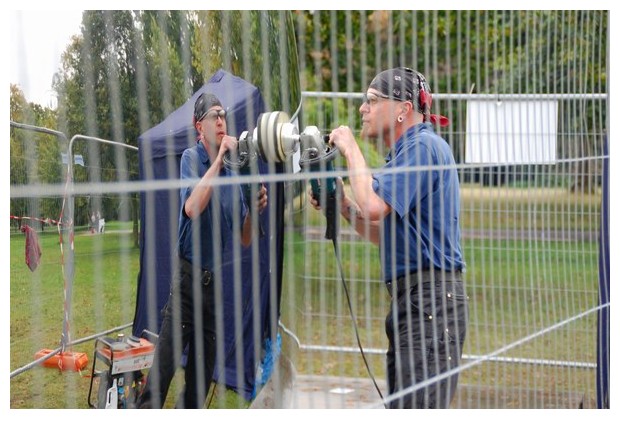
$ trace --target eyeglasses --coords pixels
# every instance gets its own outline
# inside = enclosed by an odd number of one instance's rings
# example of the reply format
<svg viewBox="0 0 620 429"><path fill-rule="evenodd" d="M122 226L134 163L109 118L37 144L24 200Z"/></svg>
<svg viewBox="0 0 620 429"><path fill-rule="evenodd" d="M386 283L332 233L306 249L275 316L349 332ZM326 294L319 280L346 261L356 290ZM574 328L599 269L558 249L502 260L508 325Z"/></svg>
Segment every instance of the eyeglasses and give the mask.
<svg viewBox="0 0 620 429"><path fill-rule="evenodd" d="M200 120L204 119L205 118L211 121L216 121L218 117L223 120L227 119L226 118L227 113L225 110L221 110L217 109L219 110L212 110L206 113Z"/></svg>
<svg viewBox="0 0 620 429"><path fill-rule="evenodd" d="M376 105L379 101L381 99L390 99L392 98L388 96L383 94L377 93L365 93L362 97L362 104L366 103L370 106Z"/></svg>

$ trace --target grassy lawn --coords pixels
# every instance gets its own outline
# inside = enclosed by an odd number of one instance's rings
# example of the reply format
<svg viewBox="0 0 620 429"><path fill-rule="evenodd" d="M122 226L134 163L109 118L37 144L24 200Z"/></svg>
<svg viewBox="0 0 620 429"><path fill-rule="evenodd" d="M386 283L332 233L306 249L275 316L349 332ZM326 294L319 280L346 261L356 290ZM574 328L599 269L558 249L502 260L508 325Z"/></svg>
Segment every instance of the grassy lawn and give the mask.
<svg viewBox="0 0 620 429"><path fill-rule="evenodd" d="M470 315L468 336L465 354L482 354L489 353L595 306L598 294L596 255L597 243L550 243L535 254L525 240L505 240L498 242L491 240L476 239L464 241L467 258L478 263L470 264L465 277L470 303ZM299 236L292 244L294 251L286 254L294 255L288 263L306 268L286 283L292 286L285 290L283 322L298 335L303 344L323 344L347 347L357 347L344 291L338 276L336 260L322 257L333 253L330 243L305 241ZM384 318L388 311L388 295L380 282L377 264L368 261L377 261L377 250L362 243L350 245L342 243L343 268L363 344L370 348L387 348L387 342L383 330ZM567 347L567 340L577 344L594 344L595 328L592 317L586 317L516 348L508 354L527 358L595 362L595 347L577 348ZM316 368L314 360L310 354L308 361L301 360L300 372L322 373L339 374L343 368ZM345 374L351 376L364 376L364 365L344 365ZM384 370L382 357L375 369L380 375ZM317 266L321 267L321 276L313 276L312 272ZM532 260L544 261L544 267L531 264ZM584 264L584 253L590 256L590 263ZM300 272L285 269L285 272ZM350 356L355 361L359 356Z"/></svg>
<svg viewBox="0 0 620 429"><path fill-rule="evenodd" d="M470 302L470 320L465 355L482 356L508 345L515 345L501 356L584 362L595 362L596 316L579 318L526 342L520 343L523 338L568 319L596 305L598 294L597 245L596 241L533 239L526 237L488 238L464 235L464 251L468 266L466 281ZM75 259L70 330L73 340L132 322L135 309L137 277L139 269L139 250L132 245L131 225L108 222L104 235L93 235L85 231L75 231ZM357 347L351 320L331 242L324 240L307 240L302 230L297 228L286 235L281 321L305 344ZM43 253L40 267L31 273L24 262L24 236L19 233L11 234L10 249L10 368L12 372L32 361L35 353L44 348L54 349L59 346L63 325L64 282L58 232L47 228L39 237ZM525 192L463 187L462 207L464 231L496 229L518 231L560 231L597 232L599 196L579 195L553 190ZM387 348L383 325L388 309L388 297L379 279L378 249L362 241L340 243L344 273L364 348ZM37 366L10 379L10 408L86 408L94 341L74 346L74 351L88 353L89 365L83 373L64 372ZM594 388L594 371L549 367L542 365L517 365L488 361L465 371L460 381L469 384L531 388L576 389L590 393ZM368 377L359 353L314 352L300 352L293 360L299 373ZM324 227L324 220L318 212L308 208L296 213L294 223ZM213 405L224 408L247 407L237 396L220 390ZM375 377L384 378L384 355L367 354ZM167 406L172 406L180 380L173 383Z"/></svg>

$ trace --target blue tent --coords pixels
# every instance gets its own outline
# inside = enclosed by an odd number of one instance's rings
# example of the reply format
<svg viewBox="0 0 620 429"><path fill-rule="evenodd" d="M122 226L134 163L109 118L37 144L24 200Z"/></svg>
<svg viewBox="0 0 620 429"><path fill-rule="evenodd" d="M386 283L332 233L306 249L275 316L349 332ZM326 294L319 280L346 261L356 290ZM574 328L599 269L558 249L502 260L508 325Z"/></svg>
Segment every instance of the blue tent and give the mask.
<svg viewBox="0 0 620 429"><path fill-rule="evenodd" d="M597 357L597 408L610 408L609 376L610 372L610 278L609 215L609 150L607 137L605 137L603 148L603 166L602 189L601 222L599 237L599 304L601 308L598 314Z"/></svg>
<svg viewBox="0 0 620 429"><path fill-rule="evenodd" d="M254 267L252 261L253 247L241 250L241 261L236 261L233 252L222 255L222 273L224 288L224 362L218 357L214 379L232 388L250 401L255 391L255 372L263 345L276 336L279 309L282 262L282 244L283 230L280 226L277 231L269 231L269 212L283 213L284 192L281 184L268 185L269 205L259 219L265 234L258 242L259 267ZM210 92L219 97L228 113L227 122L229 135L239 136L242 131L255 129L259 114L265 110L263 99L258 89L242 79L219 69L188 101L172 113L162 122L141 135L138 142L140 179L148 183L179 178L179 165L183 150L197 143L197 136L192 121L193 109L196 98L203 92ZM147 190L141 193L140 268L138 281L136 309L133 326L133 335L140 335L144 329L157 333L161 323L161 310L166 303L170 288L172 259L175 255L180 204L178 188L169 190L164 186L155 186L158 190ZM270 167L259 159L259 173L267 173ZM237 368L238 345L241 349L243 358L241 366ZM241 267L241 273L235 273L234 265ZM258 268L258 282L252 282ZM277 309L270 308L271 303L277 303ZM272 245L276 252L269 251ZM261 326L256 326L255 317ZM270 171L278 171L274 166ZM218 371L223 366L224 372Z"/></svg>

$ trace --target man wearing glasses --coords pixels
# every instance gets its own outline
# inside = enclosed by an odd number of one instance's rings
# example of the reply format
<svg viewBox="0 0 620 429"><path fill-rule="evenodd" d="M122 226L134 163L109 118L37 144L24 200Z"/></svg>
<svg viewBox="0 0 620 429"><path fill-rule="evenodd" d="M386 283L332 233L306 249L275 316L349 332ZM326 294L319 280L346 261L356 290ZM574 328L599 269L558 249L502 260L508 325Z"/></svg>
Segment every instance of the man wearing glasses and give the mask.
<svg viewBox="0 0 620 429"><path fill-rule="evenodd" d="M468 305L461 274L465 267L460 240L459 213L460 209L459 180L452 151L446 141L435 133L431 122L444 126L448 124L447 118L430 114L432 98L430 88L422 74L409 68L401 67L382 71L371 82L359 110L362 117L362 138L383 141L390 149L386 165L377 173L371 174L361 151L350 129L344 125L330 132L330 140L346 159L353 199L341 192L341 213L359 233L380 247L382 275L392 301L385 323L389 345L387 355L387 380L390 397L386 398L386 406L393 408L448 408L456 390L459 373L442 375L458 367L465 337ZM318 202L312 198L311 203L318 209ZM337 181L342 192L342 181Z"/></svg>
<svg viewBox="0 0 620 429"><path fill-rule="evenodd" d="M180 166L180 178L192 183L181 189L181 208L179 218L178 265L168 301L163 311L163 318L153 364L144 391L137 403L138 408L163 408L172 378L180 364L183 351L187 346L187 362L185 368L185 386L176 403L176 408L203 408L214 371L216 339L214 288L218 286L212 270L216 269L214 252L222 252L227 234L240 235L241 245L248 247L252 239L251 210L245 205L240 187L235 185L212 184L215 179L223 179L234 174L224 167L223 157L227 150L236 150L237 140L227 134L226 113L219 99L214 94L204 93L196 99L193 120L199 139L196 145L186 149L182 155ZM267 192L264 186L259 190L256 201L258 214L267 206ZM233 230L235 225L240 226L240 231Z"/></svg>

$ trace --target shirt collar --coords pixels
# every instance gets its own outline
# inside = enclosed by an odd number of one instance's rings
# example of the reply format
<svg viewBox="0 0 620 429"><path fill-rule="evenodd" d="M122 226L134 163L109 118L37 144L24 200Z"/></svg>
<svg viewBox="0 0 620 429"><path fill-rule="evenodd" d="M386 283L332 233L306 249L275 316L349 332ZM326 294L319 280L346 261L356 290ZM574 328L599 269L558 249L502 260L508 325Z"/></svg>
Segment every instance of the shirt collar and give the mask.
<svg viewBox="0 0 620 429"><path fill-rule="evenodd" d="M210 158L205 146L201 140L197 140L197 151L200 161L205 165L207 169L211 166ZM222 168L218 175L223 176L229 176L233 173L227 168Z"/></svg>
<svg viewBox="0 0 620 429"><path fill-rule="evenodd" d="M197 140L197 151L201 162L206 165L210 165L210 159L207 151L204 144L201 140Z"/></svg>
<svg viewBox="0 0 620 429"><path fill-rule="evenodd" d="M390 150L385 158L385 161L388 162L392 159L393 155L399 152L402 148L406 141L408 141L412 137L424 131L431 130L433 129L432 125L427 122L423 122L416 124L409 128L403 133Z"/></svg>

